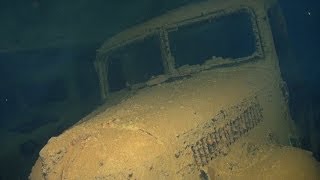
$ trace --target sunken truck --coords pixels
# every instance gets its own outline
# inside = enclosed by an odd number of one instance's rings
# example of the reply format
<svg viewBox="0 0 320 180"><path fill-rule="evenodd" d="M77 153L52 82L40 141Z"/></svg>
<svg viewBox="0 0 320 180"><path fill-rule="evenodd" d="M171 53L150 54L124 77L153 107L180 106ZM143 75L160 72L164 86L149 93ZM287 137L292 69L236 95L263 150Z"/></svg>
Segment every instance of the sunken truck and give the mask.
<svg viewBox="0 0 320 180"><path fill-rule="evenodd" d="M295 147L299 144L296 137L295 127L288 110L288 95L286 84L282 79L279 64L280 58L285 58L285 47L280 48L275 38L285 33L285 24L279 7L276 1L264 0L212 0L192 4L173 10L153 19L125 30L107 40L97 51L97 58L93 61L99 80L101 99L105 102L102 106L57 137L52 137L39 153L39 157L32 170L30 179L205 179L263 179L267 177L287 179L302 176L294 167L307 167L310 172L306 179L312 179L315 166L310 154ZM288 170L273 169L276 162Z"/></svg>

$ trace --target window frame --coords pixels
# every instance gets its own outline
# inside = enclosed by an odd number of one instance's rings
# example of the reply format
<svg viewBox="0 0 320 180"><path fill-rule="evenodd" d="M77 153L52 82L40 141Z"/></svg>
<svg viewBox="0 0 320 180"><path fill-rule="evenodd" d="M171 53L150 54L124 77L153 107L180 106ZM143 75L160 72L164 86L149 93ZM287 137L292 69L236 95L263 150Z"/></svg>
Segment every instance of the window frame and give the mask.
<svg viewBox="0 0 320 180"><path fill-rule="evenodd" d="M159 81L155 81L158 83L149 83L149 81L137 84L130 85L129 89L140 89L144 87L168 81L172 78L189 75L195 73L205 70L221 67L236 66L240 64L257 60L264 58L264 53L262 44L262 40L257 20L257 16L255 13L254 9L247 6L243 6L236 8L232 8L215 11L208 13L201 13L200 15L196 16L159 27L148 29L143 33L116 44L112 47L105 53L101 57L105 64L106 72L103 74L106 76L104 79L106 87L100 87L106 90L108 95L110 92L107 74L108 76L108 56L119 49L138 41L142 41L147 38L152 36L156 36L159 40L159 47L161 52L161 56L162 64L164 70L164 74L159 74L155 79L159 76L162 76ZM175 67L175 59L171 51L170 47L169 32L179 29L180 26L184 26L193 24L201 21L212 20L235 13L239 12L244 11L250 15L252 29L256 44L256 49L254 53L249 56L238 58L228 58L233 60L231 61L220 63L215 63L205 64L209 59L205 61L204 65L195 64L197 65L189 65L190 68L186 70L183 66L179 67ZM117 91L111 92L116 93ZM122 89L118 91L122 91Z"/></svg>
<svg viewBox="0 0 320 180"><path fill-rule="evenodd" d="M112 53L117 51L118 50L127 46L129 46L135 43L138 43L143 41L153 36L155 36L155 38L158 38L159 42L158 47L159 45L159 49L161 52L161 62L164 74L166 74L167 69L169 69L166 66L167 64L164 59L162 49L161 43L161 39L159 31L152 32L150 31L149 33L145 34L142 36L135 37L131 39L126 41L123 43L119 44L108 51L109 52L105 54L104 62L105 60L105 66L106 72L105 70L107 89L108 93L115 93L124 89L126 88L124 88L117 91L112 91L110 90L110 86L108 78L109 68L109 58ZM127 88L132 89L140 89L147 86L147 81L139 83L132 84L128 84ZM156 76L163 75L161 74L160 74Z"/></svg>
<svg viewBox="0 0 320 180"><path fill-rule="evenodd" d="M176 68L175 63L175 59L169 47L167 53L169 57L166 59L171 59L167 63L174 69L171 73L177 73L181 75L185 75L217 67L224 66L233 66L250 61L264 58L264 54L259 30L257 21L257 17L253 9L246 7L239 7L241 8L220 10L205 14L206 13L201 13L201 15L191 18L183 20L171 25L167 26L164 31L165 31L167 39L164 39L170 48L170 42L168 36L169 32L173 31L177 31L181 26L185 26L193 24L198 22L205 21L209 20L210 21L215 19L233 14L239 12L244 11L250 15L250 19L253 33L255 40L256 49L254 53L249 56L238 58L228 58L234 60L227 63L215 63L207 65L201 65L197 64L193 65L189 65L190 68L186 71L183 66ZM207 59L206 62L211 59Z"/></svg>

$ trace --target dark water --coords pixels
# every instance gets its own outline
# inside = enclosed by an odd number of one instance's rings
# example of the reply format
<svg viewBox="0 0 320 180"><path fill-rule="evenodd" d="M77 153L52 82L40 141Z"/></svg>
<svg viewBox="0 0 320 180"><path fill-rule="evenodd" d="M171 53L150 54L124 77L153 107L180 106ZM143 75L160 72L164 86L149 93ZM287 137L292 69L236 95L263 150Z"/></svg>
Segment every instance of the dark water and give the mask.
<svg viewBox="0 0 320 180"><path fill-rule="evenodd" d="M320 55L319 49L320 49L319 43L320 39L319 33L320 27L319 18L320 20L320 2L315 0L303 1L293 0L295 1L281 0L280 4L287 21L288 32L289 36L290 45L292 49L294 56L288 60L280 62L281 69L283 76L287 83L290 94L290 106L292 118L295 120L302 134L302 144L303 148L308 149L314 152L314 156L320 161L320 144L320 96L320 72L319 68L320 63L319 59Z"/></svg>
<svg viewBox="0 0 320 180"><path fill-rule="evenodd" d="M8 53L0 53L1 63L1 97L0 120L1 126L1 139L4 146L1 149L1 157L0 172L3 179L17 179L20 177L26 177L40 150L50 137L58 134L87 114L99 103L98 99L99 95L98 87L98 83L94 69L90 61L95 55L95 47L88 48L59 49L45 49L22 52Z"/></svg>
<svg viewBox="0 0 320 180"><path fill-rule="evenodd" d="M39 0L31 0L17 3L13 1L0 1L0 20L1 24L0 37L1 41L0 48L9 50L0 52L0 127L1 141L4 147L0 151L0 179L26 179L41 147L45 144L50 137L58 134L76 122L99 105L99 92L97 76L92 61L95 57L95 51L104 40L122 29L150 18L181 5L201 0L175 0L111 1L98 0L94 1L54 1L46 2ZM280 62L283 77L287 83L290 94L290 106L292 118L296 121L302 136L302 147L314 152L315 157L319 158L320 148L320 87L319 77L320 73L319 19L320 5L316 0L301 1L295 0L280 0L280 4L287 21L288 37L279 36L278 44L281 49L281 42L289 40L292 58L283 58ZM163 69L153 69L152 72L139 72L136 77L131 77L133 82L142 81L163 72ZM126 86L126 82L113 80L115 90L120 89ZM156 59L160 57L159 51L149 45L150 53ZM184 37L174 39L184 44ZM247 49L250 54L252 45L248 42ZM148 62L140 58L141 63ZM121 58L115 53L114 58ZM150 67L158 66L150 63ZM244 34L246 30L244 26Z"/></svg>

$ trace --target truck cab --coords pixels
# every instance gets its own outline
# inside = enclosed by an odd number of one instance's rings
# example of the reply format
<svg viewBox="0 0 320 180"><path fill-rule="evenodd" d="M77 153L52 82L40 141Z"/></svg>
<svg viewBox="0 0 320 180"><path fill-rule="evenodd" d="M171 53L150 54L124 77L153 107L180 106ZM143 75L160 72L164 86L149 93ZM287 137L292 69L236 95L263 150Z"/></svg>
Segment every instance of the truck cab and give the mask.
<svg viewBox="0 0 320 180"><path fill-rule="evenodd" d="M46 179L171 179L213 179L219 177L244 177L248 169L253 167L279 151L284 151L298 145L294 124L290 116L288 105L288 93L279 68L279 59L270 22L271 15L279 11L276 1L262 0L213 0L192 4L173 10L153 19L125 30L105 41L98 50L94 64L99 80L101 100L106 103L59 136L51 138L46 146L40 151L39 158L30 175L31 179L41 178Z"/></svg>

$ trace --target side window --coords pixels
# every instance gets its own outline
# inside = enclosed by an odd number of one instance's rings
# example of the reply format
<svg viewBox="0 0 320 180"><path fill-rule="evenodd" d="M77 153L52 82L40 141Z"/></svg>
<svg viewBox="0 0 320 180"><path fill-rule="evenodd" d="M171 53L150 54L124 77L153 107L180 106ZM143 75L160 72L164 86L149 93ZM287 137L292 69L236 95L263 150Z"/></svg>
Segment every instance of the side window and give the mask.
<svg viewBox="0 0 320 180"><path fill-rule="evenodd" d="M181 26L176 30L169 32L170 45L172 54L175 58L175 64L177 68L184 65L189 64L189 65L202 64L207 60L212 59L213 56L218 57L235 59L250 56L256 51L256 41L251 22L251 15L247 12L242 10L237 12L212 19L209 19L191 24Z"/></svg>
<svg viewBox="0 0 320 180"><path fill-rule="evenodd" d="M152 77L163 73L164 69L163 69L159 38L158 36L151 36L142 40L135 42L129 44L114 51L109 55L108 60L107 66L109 89L110 92L117 91L127 87L129 85L131 85L145 82Z"/></svg>

